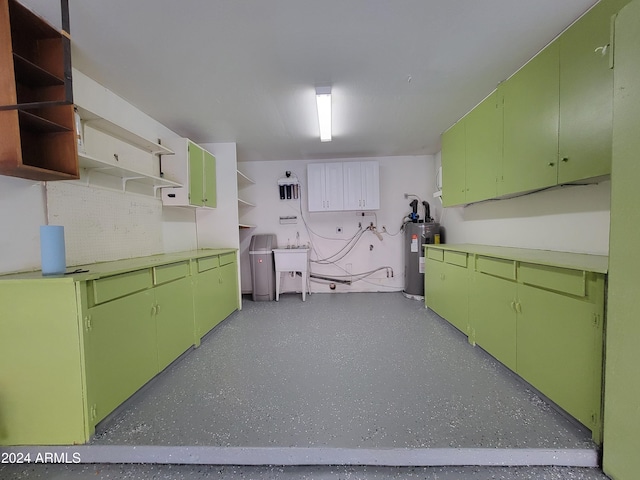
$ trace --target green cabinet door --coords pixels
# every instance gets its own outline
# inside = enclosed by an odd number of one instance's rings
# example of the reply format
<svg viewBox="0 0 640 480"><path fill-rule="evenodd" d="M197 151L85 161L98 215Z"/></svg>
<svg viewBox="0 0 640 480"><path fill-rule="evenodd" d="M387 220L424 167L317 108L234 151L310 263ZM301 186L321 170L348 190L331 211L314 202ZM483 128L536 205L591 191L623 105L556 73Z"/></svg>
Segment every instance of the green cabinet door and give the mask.
<svg viewBox="0 0 640 480"><path fill-rule="evenodd" d="M465 119L462 119L442 134L442 202L445 207L449 206L465 204L465 158L466 154L465 137Z"/></svg>
<svg viewBox="0 0 640 480"><path fill-rule="evenodd" d="M220 279L219 266L199 273L194 278L194 313L196 325L196 331L197 339L201 338L205 335L220 321L216 309L216 300L217 292L220 288L219 277Z"/></svg>
<svg viewBox="0 0 640 480"><path fill-rule="evenodd" d="M216 158L209 152L205 150L203 152L203 205L207 207L215 208L217 205L216 166Z"/></svg>
<svg viewBox="0 0 640 480"><path fill-rule="evenodd" d="M600 2L560 37L560 106L558 183L565 183L610 173L612 141L613 86L613 70L609 67L613 52L610 46L611 28L611 17L627 0L614 0Z"/></svg>
<svg viewBox="0 0 640 480"><path fill-rule="evenodd" d="M187 277L154 287L155 299L155 309L157 340L158 364L160 370L162 370L194 344L194 305L191 290L191 279Z"/></svg>
<svg viewBox="0 0 640 480"><path fill-rule="evenodd" d="M237 273L237 265L235 262L220 266L220 273L219 296L217 308L220 318L219 322L223 320L238 308L238 296Z"/></svg>
<svg viewBox="0 0 640 480"><path fill-rule="evenodd" d="M444 312L442 316L462 332L468 335L468 268L448 263L443 263L443 287L442 287L444 307Z"/></svg>
<svg viewBox="0 0 640 480"><path fill-rule="evenodd" d="M465 172L466 184L466 193L465 202L470 203L497 197L497 181L501 172L502 160L502 135L503 131L502 114L502 102L496 90L465 117L466 129L466 168Z"/></svg>
<svg viewBox="0 0 640 480"><path fill-rule="evenodd" d="M470 282L469 297L469 321L472 341L477 344L509 368L516 372L516 313L517 283L475 271Z"/></svg>
<svg viewBox="0 0 640 480"><path fill-rule="evenodd" d="M71 280L65 281L42 279L22 282L2 281L0 292L0 445L30 445L83 444L88 437L86 400L82 378L80 332L82 319L77 310L75 285Z"/></svg>
<svg viewBox="0 0 640 480"><path fill-rule="evenodd" d="M204 186L204 150L200 147L192 142L188 142L189 181L189 204L196 206L203 206L205 197Z"/></svg>
<svg viewBox="0 0 640 480"><path fill-rule="evenodd" d="M615 24L614 116L613 125L613 154L611 180L611 218L607 313L604 436L603 447L603 471L612 478L624 480L637 478L640 467L640 411L639 407L640 391L639 371L640 353L637 342L640 337L640 299L638 284L640 268L640 256L637 252L640 235L640 190L637 185L640 174L640 41L640 0L635 0L620 11Z"/></svg>
<svg viewBox="0 0 640 480"><path fill-rule="evenodd" d="M156 323L154 313L154 296L152 290L147 290L101 304L88 309L89 327L85 333L85 349L88 401L93 414L91 419L93 426L112 411L158 372L158 365L156 341Z"/></svg>
<svg viewBox="0 0 640 480"><path fill-rule="evenodd" d="M587 299L553 292L525 285L518 286L517 356L517 373L594 432L594 439L600 419L601 376L602 368L602 323L603 305L597 305ZM600 288L604 287L604 279L600 278Z"/></svg>
<svg viewBox="0 0 640 480"><path fill-rule="evenodd" d="M443 279L444 275L444 264L442 260L436 260L429 258L425 258L425 306L429 308L443 317L446 310L446 295L444 291L444 283Z"/></svg>
<svg viewBox="0 0 640 480"><path fill-rule="evenodd" d="M559 99L559 46L557 40L543 50L520 70L499 87L504 103L503 109L504 127L502 179L498 188L500 194L523 192L556 185L557 181Z"/></svg>

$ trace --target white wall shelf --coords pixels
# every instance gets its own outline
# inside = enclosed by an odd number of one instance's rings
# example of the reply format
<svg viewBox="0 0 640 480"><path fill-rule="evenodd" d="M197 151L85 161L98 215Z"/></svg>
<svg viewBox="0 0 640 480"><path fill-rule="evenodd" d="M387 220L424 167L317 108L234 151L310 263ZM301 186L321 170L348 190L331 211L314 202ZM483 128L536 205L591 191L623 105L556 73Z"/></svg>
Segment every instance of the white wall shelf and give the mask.
<svg viewBox="0 0 640 480"><path fill-rule="evenodd" d="M256 225L246 224L244 224L240 223L239 226L240 229L247 229L256 228Z"/></svg>
<svg viewBox="0 0 640 480"><path fill-rule="evenodd" d="M252 203L246 201L240 198L238 198L238 205L241 207L255 207L256 205Z"/></svg>
<svg viewBox="0 0 640 480"><path fill-rule="evenodd" d="M156 142L147 139L105 119L79 106L76 106L79 114L84 124L101 131L132 145L149 152L154 155L172 155L176 152Z"/></svg>
<svg viewBox="0 0 640 480"><path fill-rule="evenodd" d="M250 178L243 173L239 170L237 170L237 174L238 184L247 185L251 184L255 184L255 181Z"/></svg>
<svg viewBox="0 0 640 480"><path fill-rule="evenodd" d="M116 177L122 179L122 191L126 191L126 184L130 181L152 186L155 194L159 188L176 187L182 187L181 184L159 177L139 172L108 163L102 160L87 155L79 152L78 156L79 162L79 166L87 171L87 184L90 183L92 171L107 175Z"/></svg>

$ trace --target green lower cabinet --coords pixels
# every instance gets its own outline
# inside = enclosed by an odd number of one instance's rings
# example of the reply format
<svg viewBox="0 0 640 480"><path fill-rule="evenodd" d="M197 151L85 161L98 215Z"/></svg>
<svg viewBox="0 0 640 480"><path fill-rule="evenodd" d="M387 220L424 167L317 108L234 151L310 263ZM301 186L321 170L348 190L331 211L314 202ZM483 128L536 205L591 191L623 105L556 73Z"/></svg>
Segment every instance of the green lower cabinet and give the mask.
<svg viewBox="0 0 640 480"><path fill-rule="evenodd" d="M158 372L156 337L156 323L154 313L154 296L152 290L145 290L88 309L85 324L84 342L87 391L91 425L95 425L141 387Z"/></svg>
<svg viewBox="0 0 640 480"><path fill-rule="evenodd" d="M456 327L466 335L468 335L468 300L467 296L468 270L463 266L427 258L425 262L425 304ZM465 261L466 265L466 254L464 254Z"/></svg>
<svg viewBox="0 0 640 480"><path fill-rule="evenodd" d="M84 395L83 368L79 360L81 353L75 284L71 281L50 281L43 279L23 282L0 283L0 411L0 445L35 445L78 444L85 442L89 432L86 420L87 407Z"/></svg>
<svg viewBox="0 0 640 480"><path fill-rule="evenodd" d="M155 296L155 314L157 338L158 366L161 371L194 344L194 304L192 298L192 287L190 278L184 278L154 288Z"/></svg>
<svg viewBox="0 0 640 480"><path fill-rule="evenodd" d="M228 316L238 308L238 302L237 269L237 264L235 262L220 266L220 294L219 301L217 306L219 314L222 320Z"/></svg>
<svg viewBox="0 0 640 480"><path fill-rule="evenodd" d="M602 356L602 306L587 299L549 291L525 285L518 285L517 353L517 373L595 433L598 438L601 406Z"/></svg>
<svg viewBox="0 0 640 480"><path fill-rule="evenodd" d="M469 320L471 332L470 341L480 346L502 363L511 369L516 371L516 312L517 286L515 282L485 274L476 272L473 276L470 287L469 296Z"/></svg>
<svg viewBox="0 0 640 480"><path fill-rule="evenodd" d="M219 289L219 266L199 273L194 277L194 307L196 331L197 342L222 320L217 313L216 293Z"/></svg>
<svg viewBox="0 0 640 480"><path fill-rule="evenodd" d="M444 264L442 260L437 260L425 258L425 306L444 317L444 313L446 309L446 294L444 290L443 276Z"/></svg>

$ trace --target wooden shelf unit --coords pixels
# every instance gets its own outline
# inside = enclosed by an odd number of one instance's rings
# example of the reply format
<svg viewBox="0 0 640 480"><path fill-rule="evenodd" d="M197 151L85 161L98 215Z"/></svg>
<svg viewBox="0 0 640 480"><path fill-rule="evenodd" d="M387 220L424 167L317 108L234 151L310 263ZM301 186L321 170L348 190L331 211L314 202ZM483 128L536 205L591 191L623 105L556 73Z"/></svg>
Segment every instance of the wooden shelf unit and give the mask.
<svg viewBox="0 0 640 480"><path fill-rule="evenodd" d="M68 37L15 0L0 0L0 134L3 138L0 147L0 174L42 181L79 179L71 81L71 69Z"/></svg>

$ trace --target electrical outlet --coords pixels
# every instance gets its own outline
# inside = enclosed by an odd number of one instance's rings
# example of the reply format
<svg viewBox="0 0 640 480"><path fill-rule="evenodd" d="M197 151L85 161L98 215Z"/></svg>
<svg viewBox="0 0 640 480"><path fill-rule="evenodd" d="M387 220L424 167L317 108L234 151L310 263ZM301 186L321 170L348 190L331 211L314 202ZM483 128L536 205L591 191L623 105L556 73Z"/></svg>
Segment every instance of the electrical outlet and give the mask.
<svg viewBox="0 0 640 480"><path fill-rule="evenodd" d="M343 228L341 227L336 227L336 232L337 234L341 234L343 232Z"/></svg>

